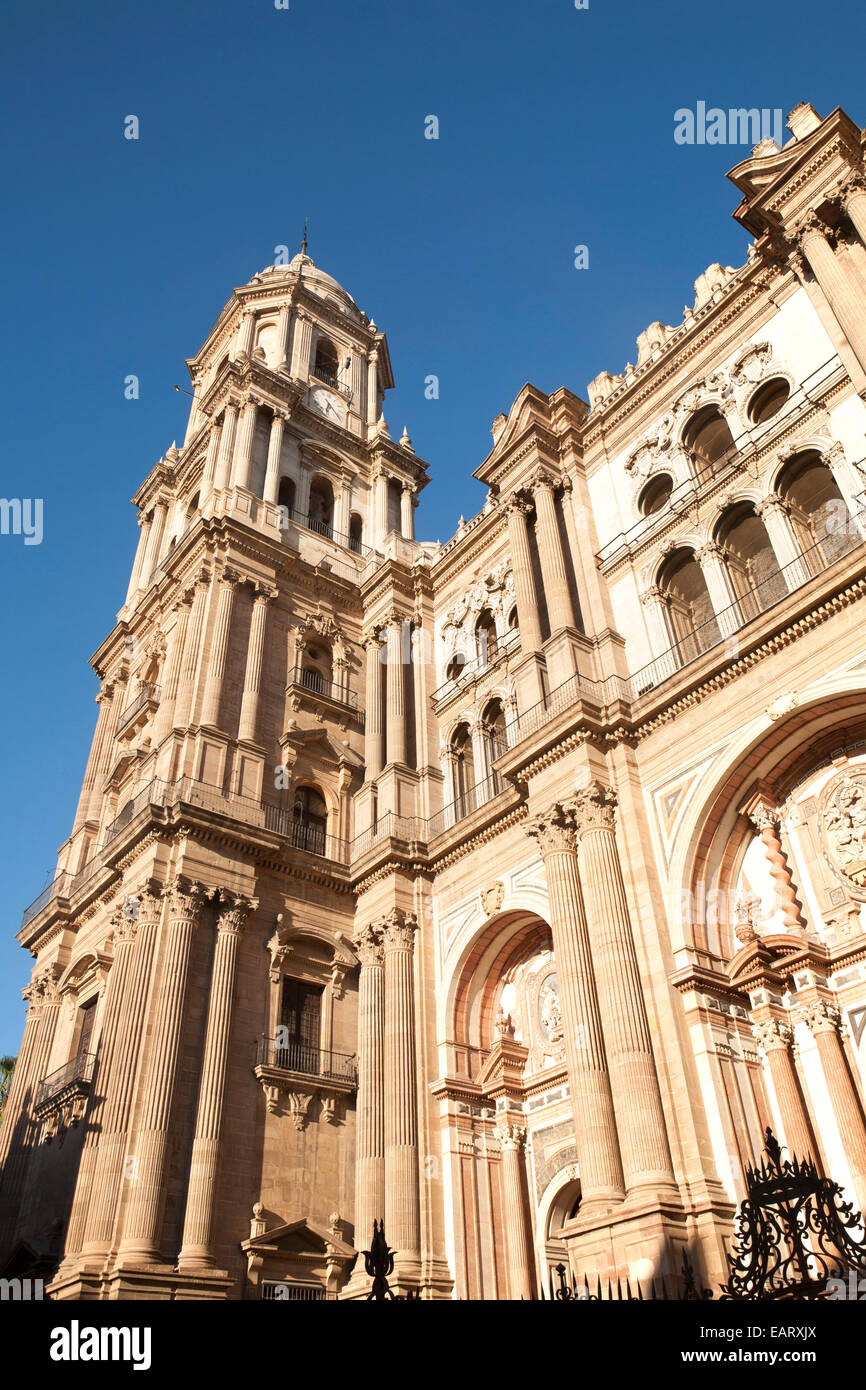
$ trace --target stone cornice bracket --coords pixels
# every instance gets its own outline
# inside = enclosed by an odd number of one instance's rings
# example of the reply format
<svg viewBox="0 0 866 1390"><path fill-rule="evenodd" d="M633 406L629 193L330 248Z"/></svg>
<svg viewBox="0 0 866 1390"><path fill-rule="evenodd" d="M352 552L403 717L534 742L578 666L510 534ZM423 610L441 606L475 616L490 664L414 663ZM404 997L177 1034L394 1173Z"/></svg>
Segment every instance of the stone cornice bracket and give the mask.
<svg viewBox="0 0 866 1390"><path fill-rule="evenodd" d="M775 1017L759 1022L752 1022L752 1033L761 1048L766 1052L776 1049L786 1050L790 1047L793 1040L793 1028Z"/></svg>
<svg viewBox="0 0 866 1390"><path fill-rule="evenodd" d="M527 834L536 841L543 859L552 853L575 852L577 844L573 810L567 803L557 802L527 823L524 828Z"/></svg>
<svg viewBox="0 0 866 1390"><path fill-rule="evenodd" d="M219 932L241 936L248 917L256 912L259 904L257 899L235 894L224 890L218 890L214 897L218 911L217 926Z"/></svg>
<svg viewBox="0 0 866 1390"><path fill-rule="evenodd" d="M797 1021L804 1023L813 1035L824 1033L839 1033L841 1025L841 1014L839 1008L825 1000L817 1000L805 1005L798 1012Z"/></svg>
<svg viewBox="0 0 866 1390"><path fill-rule="evenodd" d="M615 827L615 809L617 805L617 797L613 789L603 786L599 781L593 781L588 787L577 792L574 804L575 827L579 837L588 831L597 830L613 831Z"/></svg>
<svg viewBox="0 0 866 1390"><path fill-rule="evenodd" d="M353 945L361 964L362 968L381 965L384 957L380 925L376 923L371 923L360 928L353 937Z"/></svg>
<svg viewBox="0 0 866 1390"><path fill-rule="evenodd" d="M169 914L172 919L185 919L197 922L200 911L206 896L205 890L201 884L179 875L166 885L163 891L169 905Z"/></svg>
<svg viewBox="0 0 866 1390"><path fill-rule="evenodd" d="M376 923L381 933L382 944L385 952L400 950L412 951L414 947L414 940L418 925L416 916L411 913L406 913L399 909L394 909Z"/></svg>

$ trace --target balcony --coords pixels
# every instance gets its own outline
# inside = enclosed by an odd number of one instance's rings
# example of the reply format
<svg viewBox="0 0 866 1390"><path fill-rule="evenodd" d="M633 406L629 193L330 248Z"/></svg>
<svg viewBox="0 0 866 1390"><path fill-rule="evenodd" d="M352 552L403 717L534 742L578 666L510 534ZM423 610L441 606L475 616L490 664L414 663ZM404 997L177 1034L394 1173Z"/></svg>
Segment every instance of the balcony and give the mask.
<svg viewBox="0 0 866 1390"><path fill-rule="evenodd" d="M357 1069L354 1055L344 1054L295 1041L280 1046L273 1037L261 1035L258 1041L254 1074L264 1090L268 1114L289 1113L297 1130L303 1130L312 1117L310 1108L313 1101L318 1100L317 1116L326 1123L337 1123L347 1099L357 1088Z"/></svg>
<svg viewBox="0 0 866 1390"><path fill-rule="evenodd" d="M96 1053L79 1053L62 1067L49 1074L37 1084L33 1106L33 1118L46 1124L45 1138L50 1140L57 1132L76 1125L84 1114L96 1067Z"/></svg>
<svg viewBox="0 0 866 1390"><path fill-rule="evenodd" d="M153 682L143 682L138 695L132 703L121 713L116 730L116 737L137 722L146 723L158 706L161 695L160 687Z"/></svg>
<svg viewBox="0 0 866 1390"><path fill-rule="evenodd" d="M296 700L301 701L306 697L314 697L314 703L329 705L336 708L343 715L348 709L358 716L358 697L356 693L343 687L315 670L296 667L291 675L287 693Z"/></svg>
<svg viewBox="0 0 866 1390"><path fill-rule="evenodd" d="M500 661L520 650L520 634L518 630L510 630L497 644L495 650L485 657L477 657L464 663L456 677L448 679L433 692L431 699L437 713L448 704L455 695L473 685L480 677L496 668Z"/></svg>

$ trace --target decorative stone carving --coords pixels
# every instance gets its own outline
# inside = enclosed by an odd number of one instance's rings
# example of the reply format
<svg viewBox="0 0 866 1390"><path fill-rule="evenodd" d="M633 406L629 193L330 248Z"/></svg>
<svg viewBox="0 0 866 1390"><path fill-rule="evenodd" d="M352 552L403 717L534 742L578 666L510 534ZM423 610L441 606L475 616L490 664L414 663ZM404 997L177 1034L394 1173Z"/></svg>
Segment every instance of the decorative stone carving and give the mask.
<svg viewBox="0 0 866 1390"><path fill-rule="evenodd" d="M400 949L409 950L413 949L415 933L418 927L417 917L413 914L404 912L398 909L394 909L379 921L379 928L385 951Z"/></svg>
<svg viewBox="0 0 866 1390"><path fill-rule="evenodd" d="M504 886L499 879L480 892L482 908L486 917L491 917L501 909L505 893Z"/></svg>
<svg viewBox="0 0 866 1390"><path fill-rule="evenodd" d="M617 804L616 792L596 781L586 788L577 792L574 809L576 829L579 835L591 830L601 829L613 831L615 826L615 808Z"/></svg>
<svg viewBox="0 0 866 1390"><path fill-rule="evenodd" d="M537 842L542 858L552 853L576 851L576 839L573 810L567 803L557 802L546 811L528 822L525 827L526 833Z"/></svg>
<svg viewBox="0 0 866 1390"><path fill-rule="evenodd" d="M793 1027L774 1018L758 1022L753 1022L752 1027L753 1036L765 1052L775 1049L788 1049L793 1041Z"/></svg>
<svg viewBox="0 0 866 1390"><path fill-rule="evenodd" d="M841 1025L841 1013L837 1007L824 1000L816 1000L802 1007L798 1015L798 1021L805 1023L813 1034L838 1032Z"/></svg>
<svg viewBox="0 0 866 1390"><path fill-rule="evenodd" d="M819 817L819 831L826 858L836 874L857 897L866 897L866 772L846 773L832 782L825 792Z"/></svg>
<svg viewBox="0 0 866 1390"><path fill-rule="evenodd" d="M278 914L276 918L276 929L267 943L267 949L270 953L271 961L269 972L269 977L272 983L277 984L281 978L286 962L292 954L294 948L287 939L291 929L283 914Z"/></svg>
<svg viewBox="0 0 866 1390"><path fill-rule="evenodd" d="M774 722L783 717L797 707L799 703L799 695L795 692L788 692L779 696L771 702L766 711L767 716Z"/></svg>

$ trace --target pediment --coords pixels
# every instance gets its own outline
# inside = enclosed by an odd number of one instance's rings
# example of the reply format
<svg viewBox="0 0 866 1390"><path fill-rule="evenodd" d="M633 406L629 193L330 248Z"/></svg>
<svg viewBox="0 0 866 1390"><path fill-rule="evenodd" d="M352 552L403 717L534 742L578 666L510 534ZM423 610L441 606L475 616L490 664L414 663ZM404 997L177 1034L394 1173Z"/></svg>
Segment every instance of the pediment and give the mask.
<svg viewBox="0 0 866 1390"><path fill-rule="evenodd" d="M241 1245L245 1251L257 1251L261 1253L278 1254L287 1258L334 1255L348 1259L355 1257L356 1250L332 1230L306 1217L293 1222L282 1224L244 1241Z"/></svg>

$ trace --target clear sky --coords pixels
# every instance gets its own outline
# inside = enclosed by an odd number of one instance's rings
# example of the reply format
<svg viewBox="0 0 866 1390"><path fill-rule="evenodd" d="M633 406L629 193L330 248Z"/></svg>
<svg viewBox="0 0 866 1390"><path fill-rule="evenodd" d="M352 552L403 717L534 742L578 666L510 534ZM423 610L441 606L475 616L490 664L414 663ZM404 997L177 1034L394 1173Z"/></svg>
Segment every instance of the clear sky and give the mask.
<svg viewBox="0 0 866 1390"><path fill-rule="evenodd" d="M305 215L310 217L310 253L387 332L397 385L384 410L395 438L405 425L434 475L418 510L418 536L445 540L485 499L470 475L490 449L490 423L528 379L547 391L564 384L584 397L589 379L635 359L635 336L655 319L678 323L696 277L709 263L742 264L749 239L731 219L737 192L723 177L748 149L674 143L674 111L696 105L790 109L805 98L824 115L838 105L865 123L863 10L847 1L705 5L689 0L591 0L583 11L570 0L291 0L283 11L270 0L194 0L30 5L18 2L4 11L2 113L4 176L3 496L44 499L43 543L0 534L0 590L3 622L0 976L0 1052L18 1050L30 959L14 941L22 910L53 875L56 849L69 832L95 718L96 679L87 664L123 601L137 534L129 497L173 439L183 439L187 401L172 390L233 288L273 261L275 246L299 244ZM140 399L123 399L127 374L140 377ZM123 139L127 115L140 119L139 141ZM440 400L425 400L424 379L439 376ZM574 269L574 246L588 246L589 269ZM428 115L439 117L439 140L423 138Z"/></svg>

